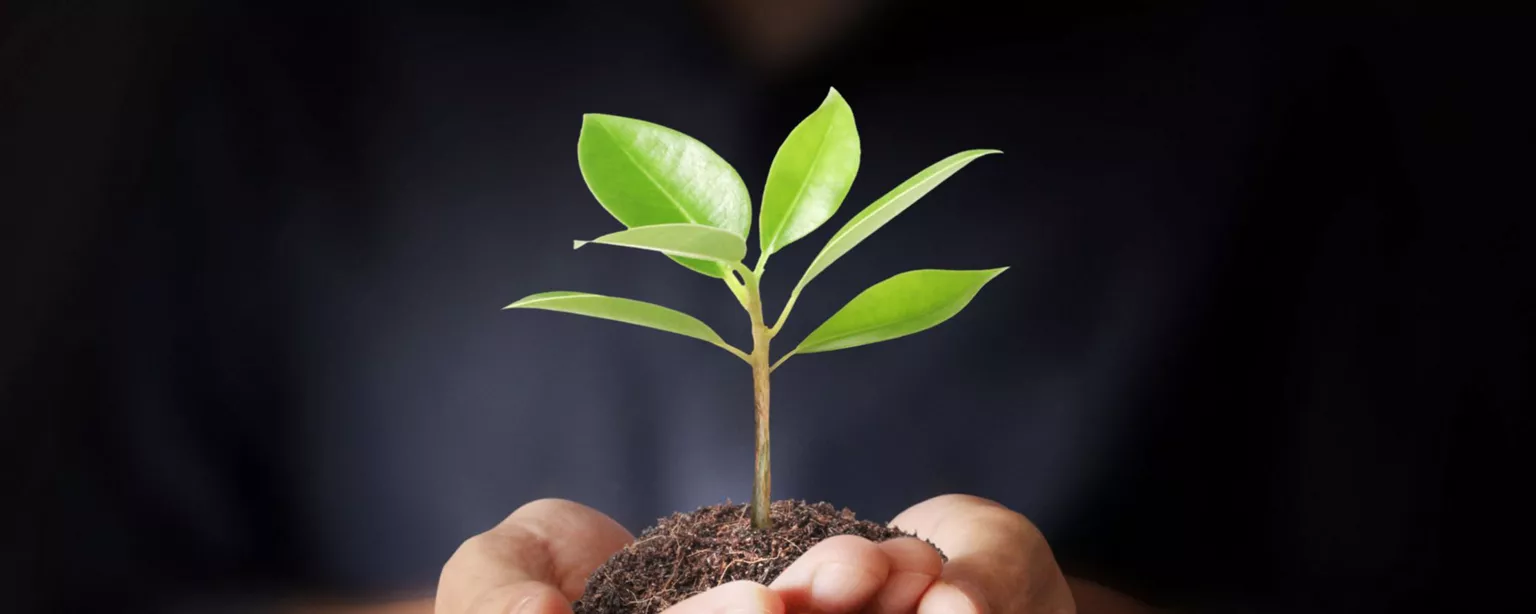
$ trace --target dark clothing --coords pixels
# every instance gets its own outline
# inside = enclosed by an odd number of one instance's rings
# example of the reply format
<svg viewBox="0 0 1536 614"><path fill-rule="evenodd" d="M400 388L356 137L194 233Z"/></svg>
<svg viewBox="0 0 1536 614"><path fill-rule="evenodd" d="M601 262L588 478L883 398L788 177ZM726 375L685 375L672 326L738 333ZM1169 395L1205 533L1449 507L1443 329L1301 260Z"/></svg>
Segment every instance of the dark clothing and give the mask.
<svg viewBox="0 0 1536 614"><path fill-rule="evenodd" d="M583 186L574 154L581 112L607 112L655 121L698 137L734 164L757 198L778 141L835 85L854 106L865 151L858 181L831 224L772 259L766 289L772 311L834 228L912 173L962 148L1002 148L959 174L810 284L782 338L788 346L866 286L906 269L1011 267L952 322L891 344L792 359L774 378L775 496L830 501L878 519L944 491L999 499L1039 523L1066 569L1157 603L1223 611L1467 611L1523 584L1510 558L1531 510L1506 494L1526 487L1534 323L1529 110L1514 21L1332 7L1326 14L1274 5L1052 3L1002 7L954 1L883 6L807 67L767 77L745 68L687 5L463 3L218 4L219 8L11 7L0 56L0 180L6 272L0 381L6 473L18 478L4 550L18 555L21 602L40 611L136 610L231 594L393 595L429 590L452 549L529 499L552 496L587 502L638 531L658 515L749 495L752 460L750 374L736 359L694 340L585 318L498 308L538 290L582 290L649 300L694 314L743 345L747 320L722 285L657 256L567 246L619 228Z"/></svg>

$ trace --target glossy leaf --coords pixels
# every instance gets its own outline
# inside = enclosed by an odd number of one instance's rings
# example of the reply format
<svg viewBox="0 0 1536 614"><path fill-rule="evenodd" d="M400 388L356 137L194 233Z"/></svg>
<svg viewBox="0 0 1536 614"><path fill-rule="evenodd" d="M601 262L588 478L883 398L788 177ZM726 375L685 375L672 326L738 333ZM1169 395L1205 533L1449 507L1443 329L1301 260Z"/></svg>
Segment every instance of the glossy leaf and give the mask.
<svg viewBox="0 0 1536 614"><path fill-rule="evenodd" d="M740 262L746 254L745 239L731 232L707 226L688 224L662 224L639 227L610 234L588 241L574 241L574 248L579 248L589 243L593 243L642 249L659 252L672 256L711 261L729 265Z"/></svg>
<svg viewBox="0 0 1536 614"><path fill-rule="evenodd" d="M796 295L813 279L833 263L944 181L972 161L985 155L1002 152L995 150L971 150L953 155L932 165L910 178L870 205L847 222L830 240L809 266L794 290Z"/></svg>
<svg viewBox="0 0 1536 614"><path fill-rule="evenodd" d="M761 250L765 254L772 254L817 229L835 213L849 190L859 167L860 145L852 110L840 94L833 88L819 108L799 124L789 135L779 149L772 163L763 195L759 234Z"/></svg>
<svg viewBox="0 0 1536 614"><path fill-rule="evenodd" d="M622 322L674 333L702 340L741 355L739 351L728 344L705 323L689 315L672 309L641 301L579 292L555 291L531 295L509 305L503 309L538 309L569 313Z"/></svg>
<svg viewBox="0 0 1536 614"><path fill-rule="evenodd" d="M861 293L810 334L793 352L801 354L838 350L890 340L925 330L948 320L964 308L984 285L1007 268L970 271L936 270L917 270L899 274L877 284Z"/></svg>
<svg viewBox="0 0 1536 614"><path fill-rule="evenodd" d="M664 224L689 223L715 227L746 238L751 222L751 203L746 187L734 169L722 158L702 143L675 130L640 120L600 114L587 114L584 119L578 146L578 157L584 179L595 197L613 216L630 228ZM707 275L722 277L727 273L718 263L675 257L682 264Z"/></svg>

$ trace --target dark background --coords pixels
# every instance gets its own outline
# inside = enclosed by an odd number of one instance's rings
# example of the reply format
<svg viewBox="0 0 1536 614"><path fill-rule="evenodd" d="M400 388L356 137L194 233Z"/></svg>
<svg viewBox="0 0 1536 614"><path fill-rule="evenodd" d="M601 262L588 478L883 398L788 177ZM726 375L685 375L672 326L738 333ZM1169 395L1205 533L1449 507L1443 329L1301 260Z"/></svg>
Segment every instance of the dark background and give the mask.
<svg viewBox="0 0 1536 614"><path fill-rule="evenodd" d="M959 149L995 148L811 284L785 334L796 340L865 286L905 269L1013 266L956 319L932 331L877 347L793 359L774 380L775 496L831 501L877 519L944 491L978 493L1014 507L1042 526L1066 570L1158 604L1221 611L1482 611L1528 587L1529 455L1534 326L1529 24L1515 16L1403 3L947 2L788 2L775 11L726 2L147 3L53 2L0 4L0 460L4 460L4 593L18 611L144 611L288 596L374 600L428 593L451 550L530 498L559 495L604 509L635 531L660 515L750 494L750 380L742 366L694 340L577 317L497 310L530 292L569 288L651 300L693 313L742 344L746 322L722 286L657 257L568 245L619 228L584 189L574 154L581 112L616 113L666 124L703 140L735 165L757 198L778 141L835 85L854 106L864 144L862 171L833 227L912 173ZM774 259L766 289L774 309L831 230L822 229ZM826 28L775 27L824 13Z"/></svg>

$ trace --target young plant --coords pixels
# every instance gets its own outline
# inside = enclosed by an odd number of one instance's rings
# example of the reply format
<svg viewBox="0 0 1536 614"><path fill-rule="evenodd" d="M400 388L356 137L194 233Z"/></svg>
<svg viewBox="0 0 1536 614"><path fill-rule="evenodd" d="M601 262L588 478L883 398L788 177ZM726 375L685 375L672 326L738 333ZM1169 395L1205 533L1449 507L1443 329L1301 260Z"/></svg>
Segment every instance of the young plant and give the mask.
<svg viewBox="0 0 1536 614"><path fill-rule="evenodd" d="M641 301L577 292L558 291L530 295L506 307L559 311L619 321L693 337L719 347L751 365L754 386L756 458L751 510L754 527L770 528L770 374L792 356L844 349L889 340L922 331L949 319L967 305L984 284L1005 270L915 270L899 274L866 289L777 360L770 359L770 343L781 330L804 288L831 265L965 165L996 150L972 150L958 153L929 166L859 212L831 237L795 285L782 311L771 325L765 317L759 288L771 256L817 229L835 214L855 178L860 162L860 142L851 108L834 88L819 107L790 133L771 164L759 214L759 253L754 267L743 265L751 222L751 204L747 189L734 168L704 144L678 131L639 120L600 114L585 114L578 145L580 169L594 197L628 229L574 244L576 248L592 243L656 251L699 273L722 280L749 316L753 346L749 353L731 345L702 321L678 311Z"/></svg>

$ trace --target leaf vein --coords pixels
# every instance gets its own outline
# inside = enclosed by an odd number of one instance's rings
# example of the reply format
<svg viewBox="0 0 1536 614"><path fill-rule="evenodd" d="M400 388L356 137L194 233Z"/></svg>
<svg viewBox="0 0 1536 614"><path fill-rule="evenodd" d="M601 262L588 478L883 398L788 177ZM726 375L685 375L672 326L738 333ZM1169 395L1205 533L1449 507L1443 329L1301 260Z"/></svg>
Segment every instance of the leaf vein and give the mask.
<svg viewBox="0 0 1536 614"><path fill-rule="evenodd" d="M794 213L801 204L800 200L803 195L823 156L830 133L834 125L834 118L829 118L809 167L810 171L803 178L793 200L780 220L777 228L769 243L770 248L775 250L784 247L778 244L793 217Z"/></svg>
<svg viewBox="0 0 1536 614"><path fill-rule="evenodd" d="M817 345L825 345L851 337L886 328L894 327L923 318L939 310L932 310L882 324L865 327L832 337ZM801 350L798 347L796 351Z"/></svg>
<svg viewBox="0 0 1536 614"><path fill-rule="evenodd" d="M690 223L698 223L668 190L639 163L626 147L618 148L642 175L655 186L684 217ZM611 139L618 140L618 138L610 128L602 122L595 122L608 134Z"/></svg>

